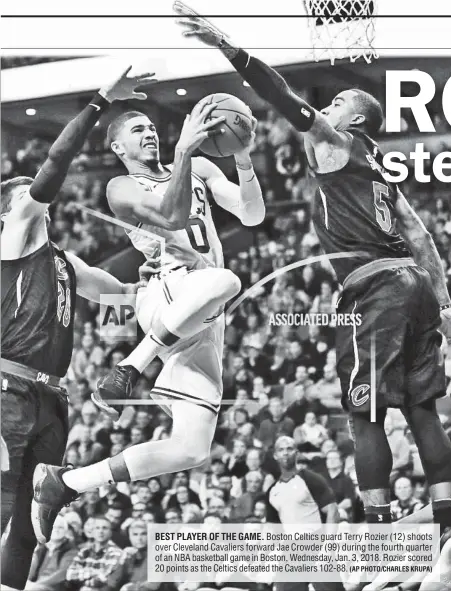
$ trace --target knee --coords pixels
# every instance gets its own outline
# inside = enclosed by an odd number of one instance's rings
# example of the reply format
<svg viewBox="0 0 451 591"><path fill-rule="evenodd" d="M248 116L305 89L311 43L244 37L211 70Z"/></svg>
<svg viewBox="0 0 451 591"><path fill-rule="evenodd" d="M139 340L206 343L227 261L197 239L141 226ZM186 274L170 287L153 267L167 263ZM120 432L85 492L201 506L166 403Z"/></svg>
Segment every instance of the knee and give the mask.
<svg viewBox="0 0 451 591"><path fill-rule="evenodd" d="M214 283L213 289L216 291L219 297L227 297L228 300L234 297L240 292L241 288L241 282L237 275L231 271L226 269L221 269Z"/></svg>
<svg viewBox="0 0 451 591"><path fill-rule="evenodd" d="M210 451L210 447L202 446L198 443L194 442L184 442L183 445L178 449L182 449L183 463L187 469L197 467L205 463L209 457Z"/></svg>

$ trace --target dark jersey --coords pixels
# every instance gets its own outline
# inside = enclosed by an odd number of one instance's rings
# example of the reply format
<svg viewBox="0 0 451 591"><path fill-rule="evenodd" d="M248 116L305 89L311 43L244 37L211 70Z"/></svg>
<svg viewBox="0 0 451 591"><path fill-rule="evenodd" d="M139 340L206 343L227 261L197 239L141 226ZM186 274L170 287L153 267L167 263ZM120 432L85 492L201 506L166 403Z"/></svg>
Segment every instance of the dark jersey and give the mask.
<svg viewBox="0 0 451 591"><path fill-rule="evenodd" d="M71 360L73 344L73 327L76 286L75 271L63 252L48 241L34 253L16 260L2 261L1 277L2 357L58 377L63 377L66 373Z"/></svg>
<svg viewBox="0 0 451 591"><path fill-rule="evenodd" d="M396 230L396 222L394 211L397 195L396 185L385 180L381 153L377 144L359 130L352 129L347 132L352 138L351 151L349 161L341 170L324 174L316 174L318 183L313 210L313 221L321 246L327 254L343 252L349 253L359 251L360 255L355 257L330 260L340 283L353 271L362 265L381 258L400 258L412 256L409 249Z"/></svg>

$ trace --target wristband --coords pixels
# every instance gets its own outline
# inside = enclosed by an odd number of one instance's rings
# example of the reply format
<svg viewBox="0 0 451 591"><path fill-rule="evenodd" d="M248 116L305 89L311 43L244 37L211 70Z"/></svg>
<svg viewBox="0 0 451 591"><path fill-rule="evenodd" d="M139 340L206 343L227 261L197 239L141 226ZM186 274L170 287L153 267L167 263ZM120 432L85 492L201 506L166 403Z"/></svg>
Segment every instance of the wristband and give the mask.
<svg viewBox="0 0 451 591"><path fill-rule="evenodd" d="M237 162L236 163L236 168L239 170L245 171L249 171L253 169L253 165L251 161L250 166L245 167L241 165Z"/></svg>
<svg viewBox="0 0 451 591"><path fill-rule="evenodd" d="M236 56L230 60L231 62L237 70L239 72L244 69L248 66L251 58L249 54L247 52L240 48Z"/></svg>
<svg viewBox="0 0 451 591"><path fill-rule="evenodd" d="M440 306L440 311L443 311L447 309L451 309L451 303L446 303L448 304L444 304Z"/></svg>
<svg viewBox="0 0 451 591"><path fill-rule="evenodd" d="M99 93L96 93L91 99L89 105L87 106L90 106L94 108L98 113L99 111L99 115L104 111L110 106L110 102Z"/></svg>

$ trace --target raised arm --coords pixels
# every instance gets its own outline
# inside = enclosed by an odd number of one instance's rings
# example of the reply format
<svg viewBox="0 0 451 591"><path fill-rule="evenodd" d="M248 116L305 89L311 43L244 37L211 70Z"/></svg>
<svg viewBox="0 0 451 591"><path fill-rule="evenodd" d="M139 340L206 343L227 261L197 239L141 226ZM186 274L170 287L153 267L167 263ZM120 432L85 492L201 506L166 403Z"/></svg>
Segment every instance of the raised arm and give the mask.
<svg viewBox="0 0 451 591"><path fill-rule="evenodd" d="M398 225L398 230L408 245L417 264L425 269L430 275L434 291L441 308L442 325L441 330L449 342L451 342L451 299L447 289L447 283L440 257L431 235L426 228L421 220L409 204L400 190L398 188L398 195L395 207L395 212Z"/></svg>
<svg viewBox="0 0 451 591"><path fill-rule="evenodd" d="M89 133L101 116L107 109L112 101L135 98L140 99L146 98L146 94L135 92L135 88L152 80L150 75L128 77L131 66L111 83L99 90L79 115L67 125L51 147L47 158L35 179L20 178L2 183L2 196L4 197L10 189L7 184L19 183L18 188L12 190L21 192L8 212L2 205L2 234L1 238L2 260L13 260L35 250L48 241L46 221L44 217L45 212L61 188L73 159L83 145Z"/></svg>
<svg viewBox="0 0 451 591"><path fill-rule="evenodd" d="M204 122L217 106L216 102L209 105L207 97L196 105L191 114L186 117L179 140L176 146L172 175L164 195L155 194L146 186L139 183L133 178L124 176L115 178L108 184L107 191L108 202L112 210L118 217L133 223L140 222L164 228L171 231L184 229L188 221L191 205L191 159L193 153L207 137L212 137L224 132L218 126L225 118L211 118L208 122Z"/></svg>
<svg viewBox="0 0 451 591"><path fill-rule="evenodd" d="M346 137L335 130L321 113L315 109L295 93L280 74L259 59L253 57L230 41L225 34L206 19L200 16L188 6L179 0L175 0L174 9L182 18L177 22L188 29L183 34L187 37L195 37L204 43L219 49L261 98L268 102L275 108L299 131L305 133L309 140L318 142L325 141L338 147L346 146L347 141Z"/></svg>
<svg viewBox="0 0 451 591"><path fill-rule="evenodd" d="M214 199L221 207L234 215L246 226L254 226L260 224L264 219L266 211L259 182L255 174L250 154L251 139L250 145L235 155L236 166L239 180L239 185L230 182L216 165L204 158L197 158L193 160L193 169L206 183L211 192ZM255 118L253 128L257 125Z"/></svg>
<svg viewBox="0 0 451 591"><path fill-rule="evenodd" d="M80 114L65 127L50 149L46 160L30 187L30 195L36 202L50 204L62 186L72 161L83 145L89 133L103 114L114 100L138 99L143 100L147 98L147 94L140 92L135 92L135 88L151 82L153 74L146 74L139 76L127 76L133 66L129 66L119 77L99 90Z"/></svg>

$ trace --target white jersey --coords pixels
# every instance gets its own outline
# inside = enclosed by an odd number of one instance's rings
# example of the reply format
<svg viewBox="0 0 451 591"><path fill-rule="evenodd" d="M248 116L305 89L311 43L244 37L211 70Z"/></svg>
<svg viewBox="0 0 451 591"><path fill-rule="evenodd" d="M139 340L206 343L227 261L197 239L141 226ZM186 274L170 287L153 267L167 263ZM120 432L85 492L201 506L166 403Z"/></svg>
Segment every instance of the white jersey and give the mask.
<svg viewBox="0 0 451 591"><path fill-rule="evenodd" d="M140 223L136 226L142 231L126 231L134 247L145 255L147 259L153 258L158 242L164 242L164 248L162 248L162 268L167 269L182 265L191 270L205 269L211 267L218 267L222 268L224 264L222 247L212 218L209 200L212 196L205 183L198 175L193 172L191 181L192 185L192 199L190 215L186 229L173 231L167 230L153 225ZM150 189L153 193L164 194L172 175L171 167L165 167L168 175L159 179L149 174L133 174L129 176ZM143 235L142 229L156 235L156 239Z"/></svg>

